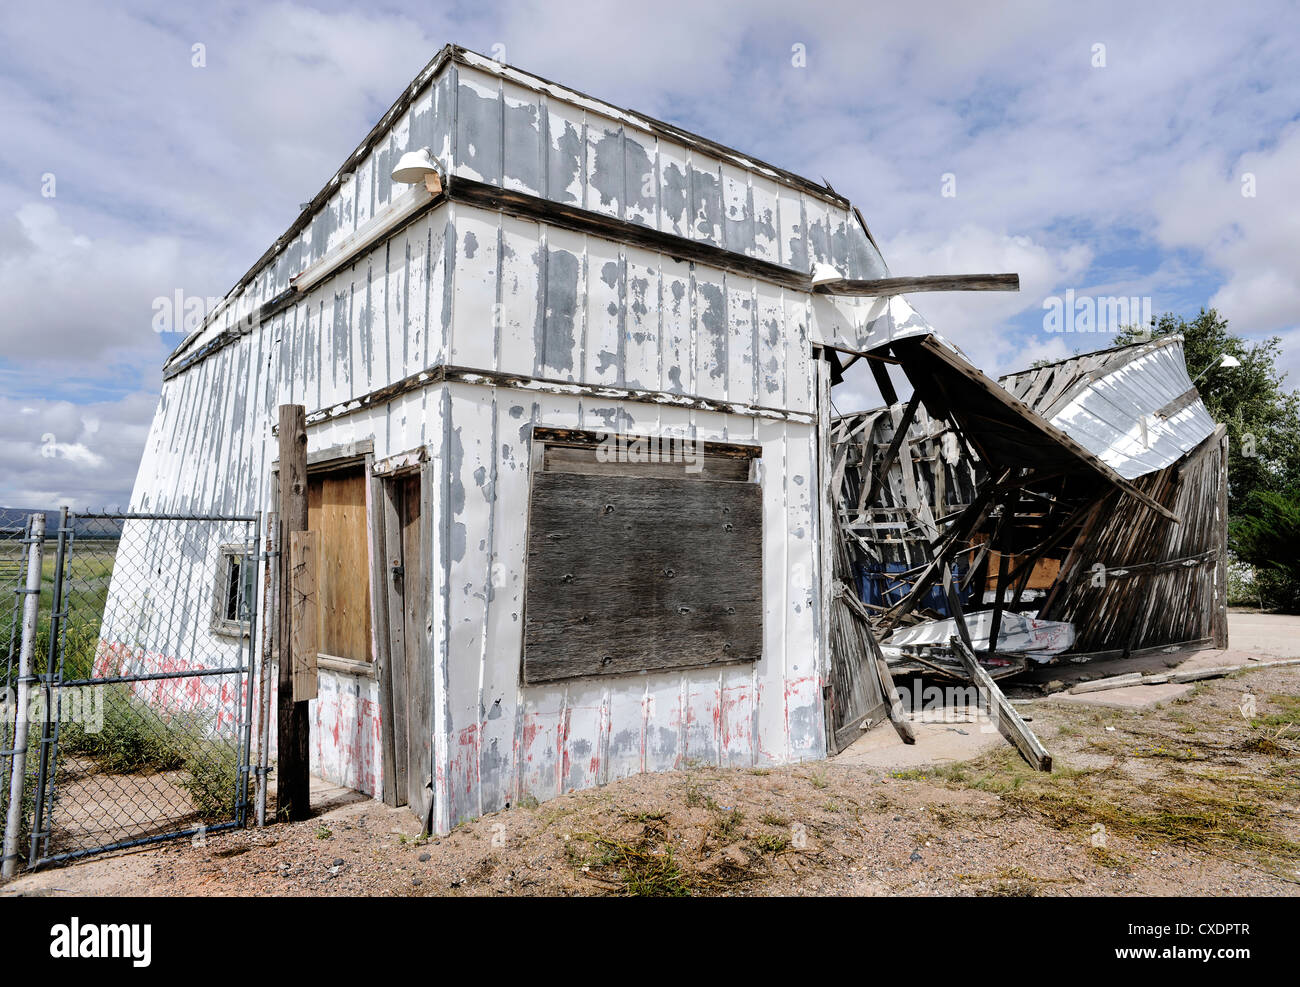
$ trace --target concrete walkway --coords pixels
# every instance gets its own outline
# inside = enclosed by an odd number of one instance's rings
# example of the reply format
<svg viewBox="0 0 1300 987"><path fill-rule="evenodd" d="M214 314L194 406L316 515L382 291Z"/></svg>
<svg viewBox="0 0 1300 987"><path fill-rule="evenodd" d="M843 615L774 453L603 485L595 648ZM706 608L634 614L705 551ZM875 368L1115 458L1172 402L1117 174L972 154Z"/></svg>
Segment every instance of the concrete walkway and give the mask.
<svg viewBox="0 0 1300 987"><path fill-rule="evenodd" d="M971 759L994 747L1007 743L987 720L981 724L962 710L937 710L934 718L921 719L929 714L913 714L911 720L917 743L911 745L903 744L891 723L886 720L867 731L833 759L833 763L893 770L960 762ZM945 722L937 718L946 713L951 717Z"/></svg>

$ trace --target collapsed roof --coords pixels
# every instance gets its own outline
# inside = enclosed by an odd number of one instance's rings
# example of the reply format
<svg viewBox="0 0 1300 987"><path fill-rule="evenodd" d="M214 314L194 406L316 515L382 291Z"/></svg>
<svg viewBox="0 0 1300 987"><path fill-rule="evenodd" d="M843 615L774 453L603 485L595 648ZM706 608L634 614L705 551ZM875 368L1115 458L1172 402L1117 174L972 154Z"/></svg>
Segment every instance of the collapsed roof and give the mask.
<svg viewBox="0 0 1300 987"><path fill-rule="evenodd" d="M1214 640L1226 646L1222 585L1226 560L1226 485L1222 427L1214 425L1186 371L1182 336L1171 335L1041 365L991 381L913 313L903 327L898 306L881 305L875 320L882 343L863 355L898 365L914 386L913 398L887 409L841 417L835 430L835 486L842 526L858 557L883 572L876 622L882 635L918 608L959 613L975 589L998 587L993 613L1018 607L1026 585L1044 560L1052 562L1039 617L1081 622L1077 646L1096 653ZM956 435L968 452L959 460L975 470L975 487L951 503L954 480L961 478L948 446ZM1100 565L1108 579L1084 578ZM957 585L947 568L959 560Z"/></svg>

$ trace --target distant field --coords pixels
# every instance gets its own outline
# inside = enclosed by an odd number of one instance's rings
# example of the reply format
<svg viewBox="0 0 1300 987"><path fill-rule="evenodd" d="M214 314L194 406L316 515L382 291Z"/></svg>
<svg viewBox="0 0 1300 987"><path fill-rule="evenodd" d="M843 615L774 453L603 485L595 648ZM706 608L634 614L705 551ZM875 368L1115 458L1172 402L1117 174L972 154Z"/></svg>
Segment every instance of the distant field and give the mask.
<svg viewBox="0 0 1300 987"><path fill-rule="evenodd" d="M64 607L69 614L65 632L65 675L88 673L93 656L112 575L118 544L117 539L87 539L74 541L65 564ZM0 616L0 644L7 653L11 645L16 655L20 639L21 597L15 592L25 581L24 546L15 540L0 541L0 582L5 600ZM38 670L44 671L48 656L49 629L53 603L56 557L55 545L47 542L43 560L36 651Z"/></svg>

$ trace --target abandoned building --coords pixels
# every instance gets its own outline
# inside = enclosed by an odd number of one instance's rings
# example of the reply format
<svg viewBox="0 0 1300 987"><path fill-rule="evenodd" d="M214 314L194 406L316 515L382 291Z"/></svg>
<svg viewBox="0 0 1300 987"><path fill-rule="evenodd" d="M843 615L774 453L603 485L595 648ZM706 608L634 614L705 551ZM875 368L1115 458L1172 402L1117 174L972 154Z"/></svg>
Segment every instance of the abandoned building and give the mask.
<svg viewBox="0 0 1300 987"><path fill-rule="evenodd" d="M756 767L824 757L887 713L890 689L876 642L921 614L959 617L993 587L993 653L1001 619L1036 592L1044 619L1075 623L1078 651L1121 651L1223 636L1222 437L1203 411L1174 342L1080 358L992 382L920 318L903 291L1013 286L1005 276L893 279L859 211L830 188L452 45L424 69L299 216L171 357L132 498L132 511L264 513L276 510L278 406L307 407L309 526L319 533L320 621L311 716L311 762L318 775L429 817L434 832L513 803L695 763ZM270 639L255 570L242 572L238 553L214 541L196 566L228 554L226 582L187 581L183 609L202 618L216 655L255 622ZM129 568L166 549L167 529L134 519L125 528L100 646L166 662L168 645L151 622L134 621ZM834 421L829 396L845 365L867 359L892 408ZM1099 588L1083 577L1094 562L1127 570ZM906 374L914 397L898 403L890 372Z"/></svg>

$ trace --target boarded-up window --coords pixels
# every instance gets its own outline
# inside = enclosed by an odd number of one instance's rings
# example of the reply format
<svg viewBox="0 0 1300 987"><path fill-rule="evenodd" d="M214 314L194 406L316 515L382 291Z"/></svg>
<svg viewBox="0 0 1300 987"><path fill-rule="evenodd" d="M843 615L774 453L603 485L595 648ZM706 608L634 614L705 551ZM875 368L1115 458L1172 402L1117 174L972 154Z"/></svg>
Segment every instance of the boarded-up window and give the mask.
<svg viewBox="0 0 1300 987"><path fill-rule="evenodd" d="M608 435L535 428L529 519L524 662L524 680L531 684L584 676L621 674L759 660L762 640L762 497L756 469L757 447L715 443L628 443L620 447Z"/></svg>
<svg viewBox="0 0 1300 987"><path fill-rule="evenodd" d="M320 566L318 574L318 592L320 623L319 645L321 654L358 661L371 661L371 629L368 568L365 468L362 464L308 475L308 528L320 534Z"/></svg>

